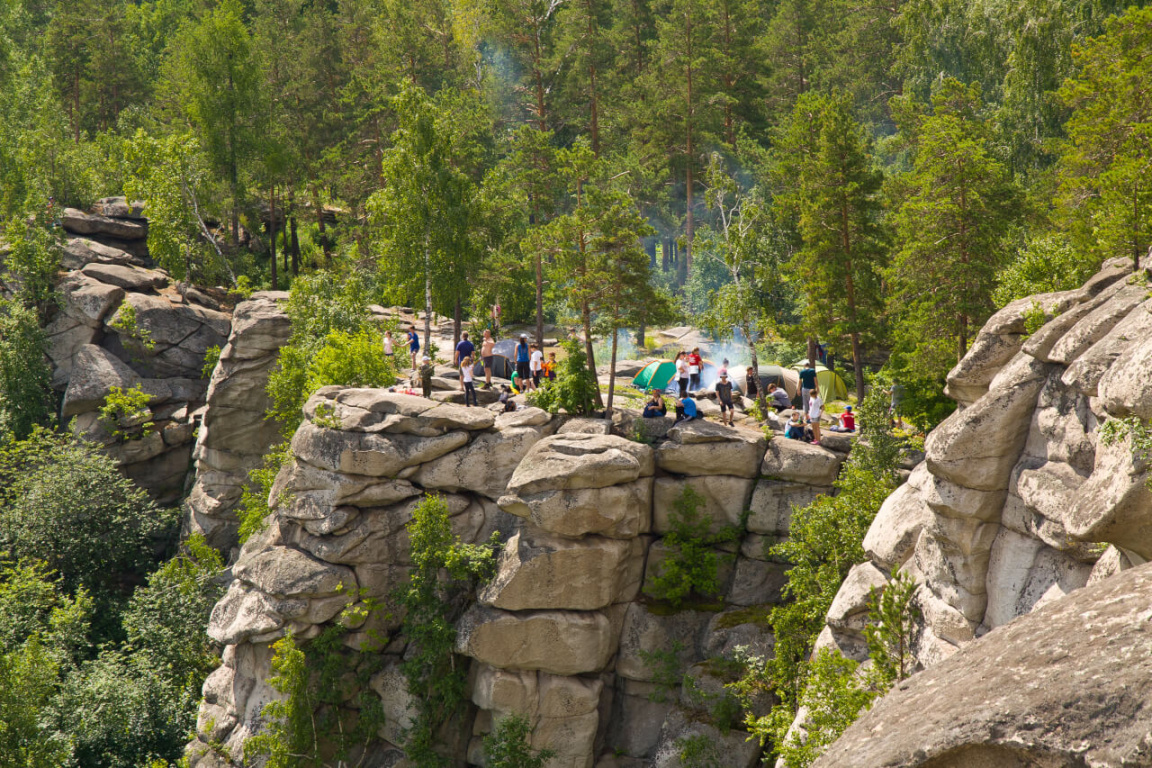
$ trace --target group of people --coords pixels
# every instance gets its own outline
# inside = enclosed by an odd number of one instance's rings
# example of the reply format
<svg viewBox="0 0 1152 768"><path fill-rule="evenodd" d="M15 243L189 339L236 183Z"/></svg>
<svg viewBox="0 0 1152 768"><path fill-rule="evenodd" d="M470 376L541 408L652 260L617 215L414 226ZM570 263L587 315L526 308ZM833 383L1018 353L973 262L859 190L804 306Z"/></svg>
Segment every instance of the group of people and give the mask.
<svg viewBox="0 0 1152 768"><path fill-rule="evenodd" d="M557 362L553 351L545 361L542 344L528 344L527 334L521 334L516 350L516 370L512 375L512 389L503 384L501 402L509 404L512 393L538 389L544 380L555 380ZM469 338L469 333L464 331L454 350L452 366L459 371L460 390L464 392L466 406L479 405L475 385L475 345ZM420 338L413 324L406 333L413 377L419 380L423 396L430 399L435 368L429 354L420 355ZM479 355L484 371L484 389L491 389L495 352L495 342L490 329L484 329ZM395 356L394 341L391 330L384 332L383 347L385 356L393 360Z"/></svg>

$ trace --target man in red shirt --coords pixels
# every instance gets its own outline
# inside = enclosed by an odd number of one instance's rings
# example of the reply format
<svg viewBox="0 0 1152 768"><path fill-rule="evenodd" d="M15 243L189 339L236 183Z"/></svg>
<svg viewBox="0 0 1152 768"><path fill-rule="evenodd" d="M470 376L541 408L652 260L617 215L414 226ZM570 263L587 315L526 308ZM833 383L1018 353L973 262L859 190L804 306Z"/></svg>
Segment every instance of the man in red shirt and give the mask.
<svg viewBox="0 0 1152 768"><path fill-rule="evenodd" d="M828 431L842 433L855 432L855 421L852 406L848 405L839 418L839 424L828 429Z"/></svg>
<svg viewBox="0 0 1152 768"><path fill-rule="evenodd" d="M689 368L689 391L696 391L700 386L702 367L702 359L699 348L695 347L687 357Z"/></svg>

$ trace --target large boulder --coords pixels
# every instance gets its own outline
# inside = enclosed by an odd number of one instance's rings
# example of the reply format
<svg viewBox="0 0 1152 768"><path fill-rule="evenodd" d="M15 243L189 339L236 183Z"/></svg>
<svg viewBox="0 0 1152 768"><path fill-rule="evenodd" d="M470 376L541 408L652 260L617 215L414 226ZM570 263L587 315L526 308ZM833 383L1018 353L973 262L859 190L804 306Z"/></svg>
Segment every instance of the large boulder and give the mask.
<svg viewBox="0 0 1152 768"><path fill-rule="evenodd" d="M442 457L421 465L412 479L423 488L452 491L469 490L496 500L503 495L513 474L528 451L542 437L540 428L526 427L514 427L482 434L465 446Z"/></svg>
<svg viewBox="0 0 1152 768"><path fill-rule="evenodd" d="M462 431L451 432L435 437L418 437L407 435L368 434L330 429L306 422L297 431L292 440L292 450L297 457L317 468L346 473L376 477L394 477L402 470L440 457L468 443L468 434Z"/></svg>
<svg viewBox="0 0 1152 768"><path fill-rule="evenodd" d="M1152 655L1144 617L1152 597L1152 566L1144 565L1079 590L991 632L899 686L875 704L814 763L815 768L833 768L849 765L859 768L969 768L973 766L1024 766L1149 765L1148 733L1152 731L1152 714L1140 692L1152 689Z"/></svg>
<svg viewBox="0 0 1152 768"><path fill-rule="evenodd" d="M77 237L68 239L61 255L61 263L64 268L70 270L79 270L89 264L112 264L126 266L130 265L143 266L144 260L118 248L113 247L85 238Z"/></svg>
<svg viewBox="0 0 1152 768"><path fill-rule="evenodd" d="M768 478L819 486L830 486L835 481L844 458L842 455L801 441L778 437L769 441L761 468L761 474Z"/></svg>
<svg viewBox="0 0 1152 768"><path fill-rule="evenodd" d="M500 558L496 576L478 595L481 602L496 608L515 611L554 609L577 610L598 610L614 603L633 599L639 591L644 561L644 542L640 539L622 540L590 537L577 541L526 531L515 535L506 542Z"/></svg>
<svg viewBox="0 0 1152 768"><path fill-rule="evenodd" d="M61 415L66 418L99 408L113 388L129 389L140 383L141 379L137 373L105 349L91 344L80 348L74 356L71 377L66 391Z"/></svg>
<svg viewBox="0 0 1152 768"><path fill-rule="evenodd" d="M539 670L557 675L574 675L597 672L605 669L617 649L619 621L602 612L543 611L526 613L515 613L474 605L463 617L458 626L457 651L492 666L510 669Z"/></svg>
<svg viewBox="0 0 1152 768"><path fill-rule="evenodd" d="M676 504L689 488L701 497L702 503L697 511L701 518L710 520L714 531L723 527L739 525L743 513L747 510L755 481L749 478L726 475L707 475L687 478L660 477L655 480L653 506L653 531L664 534L674 529L672 517L676 510Z"/></svg>
<svg viewBox="0 0 1152 768"><path fill-rule="evenodd" d="M545 491L600 488L632 482L653 475L655 466L653 451L647 446L614 436L574 433L551 436L537 442L519 464L508 485L509 492L516 495L529 494Z"/></svg>
<svg viewBox="0 0 1152 768"><path fill-rule="evenodd" d="M147 226L145 222L114 218L106 216L89 214L74 208L66 208L61 215L61 225L68 232L83 235L105 235L112 238L127 240L144 240L147 236Z"/></svg>
<svg viewBox="0 0 1152 768"><path fill-rule="evenodd" d="M765 439L761 434L739 430L703 420L692 420L673 427L667 434L668 439L660 444L656 451L657 465L665 471L694 476L720 474L752 478L758 474L765 449Z"/></svg>
<svg viewBox="0 0 1152 768"><path fill-rule="evenodd" d="M168 286L169 278L164 272L124 264L92 263L83 267L81 273L103 283L119 287L129 291L150 291Z"/></svg>
<svg viewBox="0 0 1152 768"><path fill-rule="evenodd" d="M509 513L526 519L542 530L568 537L579 537L592 534L613 538L631 538L651 530L652 519L653 477L645 477L632 482L600 488L592 488L569 490L552 490L520 495L505 495L498 502L501 508Z"/></svg>
<svg viewBox="0 0 1152 768"><path fill-rule="evenodd" d="M786 536L789 531L792 513L794 509L809 505L821 495L831 494L832 488L775 480L760 480L756 485L749 504L750 514L747 523L748 530L754 533Z"/></svg>

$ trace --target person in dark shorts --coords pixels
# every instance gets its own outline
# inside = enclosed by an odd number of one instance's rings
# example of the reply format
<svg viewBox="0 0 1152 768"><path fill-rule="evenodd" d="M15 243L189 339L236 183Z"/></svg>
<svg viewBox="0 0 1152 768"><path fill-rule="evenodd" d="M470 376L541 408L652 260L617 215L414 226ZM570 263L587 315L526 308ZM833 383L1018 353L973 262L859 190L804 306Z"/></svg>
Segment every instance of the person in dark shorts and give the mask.
<svg viewBox="0 0 1152 768"><path fill-rule="evenodd" d="M411 325L407 337L409 348L413 372L417 369L417 356L420 350L420 341L414 325Z"/></svg>
<svg viewBox="0 0 1152 768"><path fill-rule="evenodd" d="M484 388L488 390L491 386L491 379L494 360L494 345L495 343L490 330L485 329L481 343L481 359L483 364L485 375L485 381Z"/></svg>
<svg viewBox="0 0 1152 768"><path fill-rule="evenodd" d="M728 378L727 372L722 372L715 389L721 410L721 423L731 427L733 424L734 406L732 397L733 387Z"/></svg>
<svg viewBox="0 0 1152 768"><path fill-rule="evenodd" d="M817 378L817 372L814 361L809 358L807 367L803 368L799 373L799 377L801 389L802 409L805 413L808 411L810 394L818 387Z"/></svg>
<svg viewBox="0 0 1152 768"><path fill-rule="evenodd" d="M532 383L530 367L530 355L531 353L526 334L522 334L519 339L519 343L516 348L516 358L517 374L520 390L525 391L534 388Z"/></svg>
<svg viewBox="0 0 1152 768"><path fill-rule="evenodd" d="M755 370L749 365L746 370L745 392L745 396L751 399L756 399L759 391L759 378Z"/></svg>
<svg viewBox="0 0 1152 768"><path fill-rule="evenodd" d="M472 356L475 350L474 344L468 339L468 332L464 331L461 336L461 340L456 346L453 363L454 366L458 366L464 358Z"/></svg>

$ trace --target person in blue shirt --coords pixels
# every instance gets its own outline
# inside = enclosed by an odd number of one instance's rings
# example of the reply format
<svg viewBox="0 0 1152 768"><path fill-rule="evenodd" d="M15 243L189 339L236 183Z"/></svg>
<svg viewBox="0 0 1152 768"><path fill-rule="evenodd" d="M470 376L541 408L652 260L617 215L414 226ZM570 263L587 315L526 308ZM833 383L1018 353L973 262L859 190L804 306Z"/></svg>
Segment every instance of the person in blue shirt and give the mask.
<svg viewBox="0 0 1152 768"><path fill-rule="evenodd" d="M687 397L681 398L677 398L675 407L676 417L675 424L692 420L698 418L698 412L697 405L694 399Z"/></svg>
<svg viewBox="0 0 1152 768"><path fill-rule="evenodd" d="M516 356L517 372L520 386L522 391L526 391L530 389L535 389L532 379L530 368L530 348L528 343L526 334L521 334L516 350Z"/></svg>
<svg viewBox="0 0 1152 768"><path fill-rule="evenodd" d="M414 325L411 325L407 336L413 372L417 369L417 356L420 350L420 341Z"/></svg>
<svg viewBox="0 0 1152 768"><path fill-rule="evenodd" d="M817 386L817 373L813 359L809 358L807 367L803 368L799 373L799 379L801 387L802 410L807 414L810 394Z"/></svg>
<svg viewBox="0 0 1152 768"><path fill-rule="evenodd" d="M463 332L461 341L456 345L453 366L457 366L466 358L472 357L475 349L474 345L468 338L468 332Z"/></svg>

